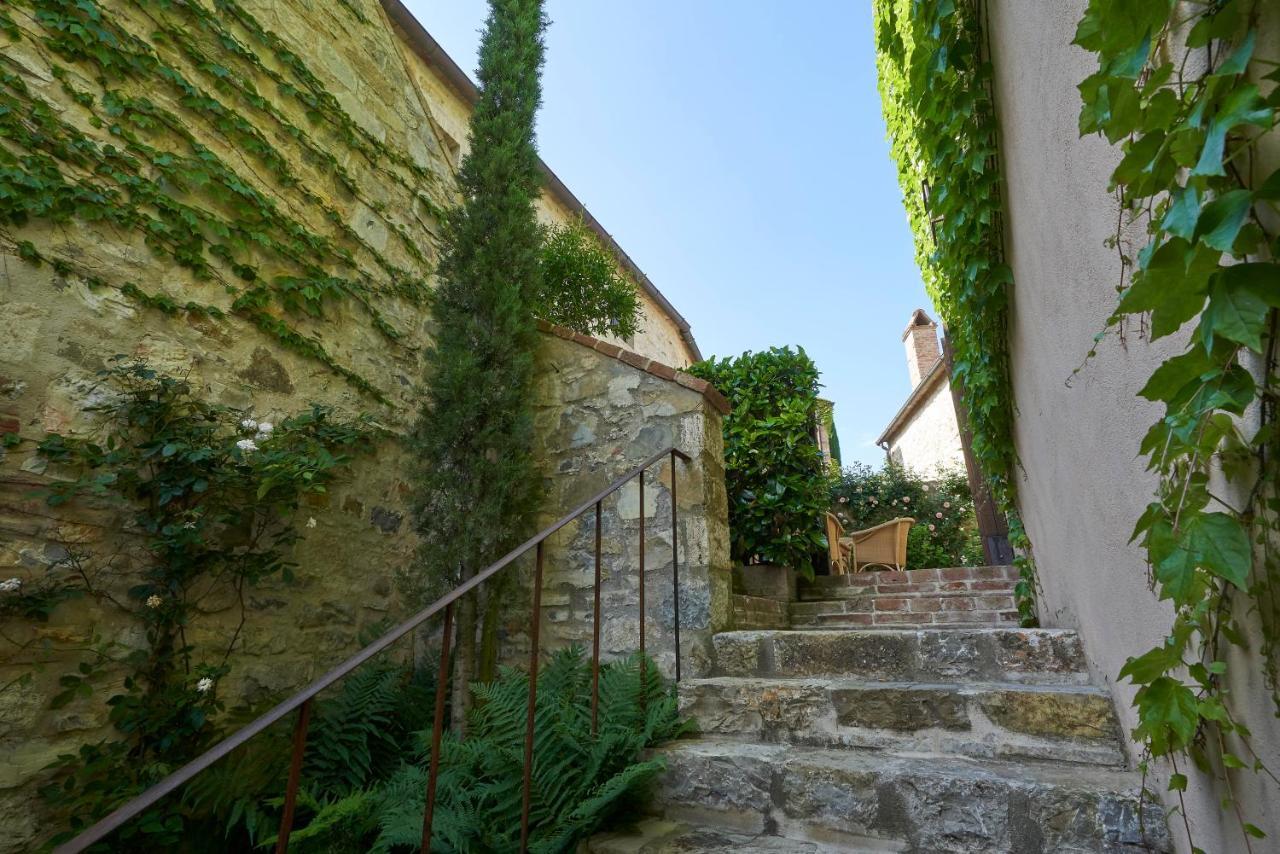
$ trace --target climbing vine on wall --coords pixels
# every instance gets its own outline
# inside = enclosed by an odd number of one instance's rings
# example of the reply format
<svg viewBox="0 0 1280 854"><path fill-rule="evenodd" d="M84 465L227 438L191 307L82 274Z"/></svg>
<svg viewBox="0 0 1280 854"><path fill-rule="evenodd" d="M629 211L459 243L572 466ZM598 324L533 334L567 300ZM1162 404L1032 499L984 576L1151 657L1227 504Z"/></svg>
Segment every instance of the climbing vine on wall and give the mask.
<svg viewBox="0 0 1280 854"><path fill-rule="evenodd" d="M1025 626L1035 622L1035 581L1030 544L1016 510L1017 457L1012 435L1013 409L1007 337L1008 303L1013 274L1004 262L1000 179L997 169L997 133L990 78L977 11L970 3L951 0L875 0L874 17L879 83L885 120L926 287L943 320L954 355L952 381L962 390L973 435L972 450L1008 523L1011 544L1019 550L1018 607Z"/></svg>
<svg viewBox="0 0 1280 854"><path fill-rule="evenodd" d="M1075 43L1099 56L1098 70L1081 83L1080 132L1102 134L1124 152L1110 179L1123 213L1113 243L1121 258L1120 300L1108 327L1136 322L1152 340L1179 333L1187 342L1185 350L1160 364L1139 394L1165 407L1140 446L1160 486L1133 531L1146 550L1155 589L1175 610L1164 644L1130 659L1120 673L1138 685L1136 735L1150 756L1169 758L1174 770L1169 786L1181 798L1189 779L1179 768L1180 756L1223 783L1246 840L1264 835L1235 808L1230 787L1233 768L1267 772L1249 745L1249 732L1230 707L1228 652L1246 644L1240 617L1252 610L1261 621L1266 678L1279 711L1280 580L1280 499L1277 495L1276 368L1277 309L1280 303L1280 178L1273 135L1280 103L1280 63L1256 54L1262 3L1233 0L1191 5L1165 0L1123 5L1093 0L1078 28Z"/></svg>
<svg viewBox="0 0 1280 854"><path fill-rule="evenodd" d="M115 288L144 306L175 314L186 312L242 317L281 345L323 363L370 396L385 401L383 390L327 349L316 324L351 306L393 347L405 347L404 334L384 313L388 305L422 303L431 266L417 227L442 215L428 191L433 173L353 120L303 59L235 0L126 0L104 5L94 0L18 0L6 6L0 25L7 47L0 54L0 246L32 264L49 263L60 276L74 276L93 289ZM74 223L134 236L180 272L163 293L148 293L136 282L114 280L56 227ZM384 242L353 226L352 210L366 209L389 238ZM412 210L393 210L383 197L387 187L413 200ZM356 2L341 3L356 26L369 22Z"/></svg>

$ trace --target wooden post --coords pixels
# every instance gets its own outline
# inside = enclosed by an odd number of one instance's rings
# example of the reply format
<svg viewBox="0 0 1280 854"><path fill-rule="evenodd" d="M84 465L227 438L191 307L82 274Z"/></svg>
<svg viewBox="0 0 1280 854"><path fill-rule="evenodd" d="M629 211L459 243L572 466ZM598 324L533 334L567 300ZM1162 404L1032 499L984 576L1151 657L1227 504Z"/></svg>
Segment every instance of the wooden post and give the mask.
<svg viewBox="0 0 1280 854"><path fill-rule="evenodd" d="M1007 521L996 505L985 474L980 469L972 451L972 433L969 427L968 413L963 396L963 390L955 380L953 372L953 353L949 338L944 334L942 339L944 366L947 373L966 467L967 477L974 503L978 526L983 546L985 564L990 565L1007 565L1013 562L1014 554L1009 542Z"/></svg>

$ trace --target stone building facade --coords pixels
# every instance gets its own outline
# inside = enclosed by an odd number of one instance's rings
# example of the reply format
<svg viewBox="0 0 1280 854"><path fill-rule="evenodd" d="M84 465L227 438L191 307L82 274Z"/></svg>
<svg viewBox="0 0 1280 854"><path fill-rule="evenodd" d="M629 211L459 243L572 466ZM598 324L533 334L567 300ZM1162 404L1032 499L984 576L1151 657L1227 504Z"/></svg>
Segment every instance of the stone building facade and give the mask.
<svg viewBox="0 0 1280 854"><path fill-rule="evenodd" d="M965 463L956 413L944 360L938 338L937 324L921 309L916 309L902 336L912 390L899 410L877 440L877 445L884 448L889 461L925 476L930 476L941 471L964 471Z"/></svg>
<svg viewBox="0 0 1280 854"><path fill-rule="evenodd" d="M0 448L0 577L29 581L59 568L69 542L97 556L114 553L127 538L121 508L80 501L53 509L31 495L54 475L33 448L49 432L86 434L96 423L88 408L100 395L97 373L118 353L187 379L204 398L274 422L319 402L349 416L366 411L388 432L374 455L355 460L334 487L303 509L315 521L293 552L296 580L263 584L245 602L246 620L218 694L230 705L266 703L318 676L405 609L395 578L412 565L416 544L408 508L410 460L401 441L421 401L421 350L431 339L432 321L416 288L432 286L444 210L457 202L456 172L465 150L474 87L397 0L313 4L307 0L246 0L226 4L224 16L191 20L203 4L144 5L99 0L106 23L133 37L177 78L227 107L222 120L196 110L168 83L125 77L110 84L121 97L179 118L164 129L128 123L130 106L121 107L123 134L114 136L98 74L91 64L56 57L45 48L46 28L26 4L4 7L19 35L5 40L4 60L25 94L98 152L135 134L135 164L170 149L183 158L198 149L232 176L246 198L308 238L315 250L272 256L265 243L285 238L262 233L220 255L205 253L203 275L157 248L157 237L95 219L0 225L0 432L10 438ZM547 223L582 216L642 295L641 329L630 341L571 341L545 329L536 399L538 449L548 485L547 519L663 442L675 442L695 457L678 476L689 661L697 663L706 634L726 608L720 597L729 557L719 427L723 399L677 370L700 358L687 323L548 168L539 214ZM139 623L89 596L59 605L45 622L0 616L0 853L27 850L54 831L35 794L50 760L109 733L104 699L118 690L125 668L106 667L92 696L49 709L59 679L101 643L126 653L145 644ZM653 534L651 638L661 660L671 658L663 572L670 573L669 474L657 472L643 511L624 497L605 508L605 529L621 538L612 555L608 625L621 627L631 616L635 530L642 511ZM563 627L567 614L579 621L583 604L577 539L553 550L546 597L550 646L582 637ZM304 312L269 288L259 306L238 301L263 281L284 290L312 260L365 287L353 298L324 298ZM201 602L197 643L230 638L241 611L228 590L212 590ZM252 232L229 203L155 183L200 218ZM199 59L234 43L245 51L216 53L221 83ZM193 44L151 38L167 30L204 34ZM67 180L102 181L91 170L64 164ZM625 652L627 631L609 628L609 650ZM137 182L149 187L155 172L138 166ZM202 236L206 247L219 241L216 227Z"/></svg>

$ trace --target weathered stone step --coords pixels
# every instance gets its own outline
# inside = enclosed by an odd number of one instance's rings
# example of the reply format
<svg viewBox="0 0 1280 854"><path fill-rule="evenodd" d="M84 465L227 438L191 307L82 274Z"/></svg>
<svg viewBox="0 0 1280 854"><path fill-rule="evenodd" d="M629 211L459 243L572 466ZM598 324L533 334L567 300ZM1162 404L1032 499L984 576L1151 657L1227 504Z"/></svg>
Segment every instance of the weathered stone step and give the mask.
<svg viewBox="0 0 1280 854"><path fill-rule="evenodd" d="M1121 767L1127 762L1118 741L1120 733L1109 694L1091 686L1038 686L1003 683L959 683L866 682L853 679L787 679L717 677L687 680L680 684L680 715L692 718L702 733L735 740L831 747L853 747L1000 759L1031 758Z"/></svg>
<svg viewBox="0 0 1280 854"><path fill-rule="evenodd" d="M875 595L857 599L842 599L796 602L790 603L789 618L791 627L826 626L880 626L977 625L1018 625L1020 619L1012 592L975 594L971 593L906 596Z"/></svg>
<svg viewBox="0 0 1280 854"><path fill-rule="evenodd" d="M1036 762L978 762L950 757L910 757L869 750L838 750L703 739L673 743L657 751L668 765L658 787L656 806L665 818L708 829L721 828L741 834L768 834L799 842L818 842L850 850L958 854L977 852L1170 852L1162 811L1155 804L1140 805L1141 777L1136 773L1083 766Z"/></svg>
<svg viewBox="0 0 1280 854"><path fill-rule="evenodd" d="M848 854L850 849L788 839L764 834L738 833L722 829L698 828L661 818L649 817L624 830L601 834L592 837L581 850L589 854L723 854L730 851L740 854L840 854ZM860 849L868 854L885 850L881 849Z"/></svg>
<svg viewBox="0 0 1280 854"><path fill-rule="evenodd" d="M1018 579L1017 568L1008 566L989 566L914 570L866 572L835 576L819 576L811 581L800 580L796 597L802 601L827 600L844 598L861 599L877 596L904 596L960 594L972 595L1003 594L1011 595Z"/></svg>
<svg viewBox="0 0 1280 854"><path fill-rule="evenodd" d="M1082 648L1075 631L1060 629L970 628L890 629L856 629L774 630L727 632L714 635L714 676L791 678L814 677L852 677L867 680L925 682L967 681L1069 684L1087 684L1088 677Z"/></svg>

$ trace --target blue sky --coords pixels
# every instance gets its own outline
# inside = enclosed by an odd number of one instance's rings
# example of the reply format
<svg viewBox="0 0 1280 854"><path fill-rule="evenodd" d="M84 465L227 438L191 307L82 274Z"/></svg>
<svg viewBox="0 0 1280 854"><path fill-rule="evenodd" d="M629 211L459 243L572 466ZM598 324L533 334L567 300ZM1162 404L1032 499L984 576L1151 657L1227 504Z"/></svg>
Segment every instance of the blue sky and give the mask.
<svg viewBox="0 0 1280 854"><path fill-rule="evenodd" d="M884 455L873 443L910 391L900 335L915 307L931 309L923 288L888 148L876 89L870 4L835 0L729 2L725 0L649 0L643 3L548 0L548 49L538 130L540 154L689 321L704 355L722 356L787 344L803 346L823 372L824 395L834 400L844 458L880 464ZM409 7L458 64L474 76L479 33L487 10L484 0L408 0Z"/></svg>

